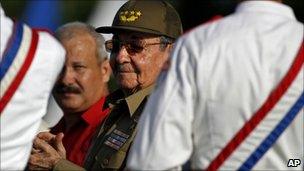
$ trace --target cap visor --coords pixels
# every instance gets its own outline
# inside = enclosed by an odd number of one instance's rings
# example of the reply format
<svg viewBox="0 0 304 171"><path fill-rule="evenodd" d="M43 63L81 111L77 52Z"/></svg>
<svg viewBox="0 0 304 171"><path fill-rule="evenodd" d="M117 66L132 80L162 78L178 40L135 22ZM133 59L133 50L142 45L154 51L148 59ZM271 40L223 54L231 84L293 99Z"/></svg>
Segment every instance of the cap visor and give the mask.
<svg viewBox="0 0 304 171"><path fill-rule="evenodd" d="M119 33L125 31L132 31L136 32L147 33L159 35L164 35L162 34L161 33L157 31L144 28L131 27L125 26L108 26L106 27L99 27L95 29L96 31L96 32L109 34L112 33Z"/></svg>

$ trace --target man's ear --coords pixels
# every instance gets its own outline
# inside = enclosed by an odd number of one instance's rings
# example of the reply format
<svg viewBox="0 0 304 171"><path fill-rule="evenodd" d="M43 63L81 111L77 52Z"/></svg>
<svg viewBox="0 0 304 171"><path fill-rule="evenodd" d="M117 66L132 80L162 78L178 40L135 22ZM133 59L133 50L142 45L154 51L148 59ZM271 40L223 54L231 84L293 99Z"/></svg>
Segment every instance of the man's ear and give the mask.
<svg viewBox="0 0 304 171"><path fill-rule="evenodd" d="M169 44L167 48L166 49L165 55L166 55L165 61L161 69L163 70L161 71L167 71L168 70L170 66L170 61L171 63L170 59L171 53L173 49L173 44Z"/></svg>
<svg viewBox="0 0 304 171"><path fill-rule="evenodd" d="M167 59L163 65L161 69L163 71L167 71L170 67L170 63L171 65L170 61L171 63L170 59Z"/></svg>
<svg viewBox="0 0 304 171"><path fill-rule="evenodd" d="M112 72L112 70L110 66L109 59L104 60L101 64L101 67L100 67L102 75L103 75L103 82L106 83L110 80L110 76Z"/></svg>

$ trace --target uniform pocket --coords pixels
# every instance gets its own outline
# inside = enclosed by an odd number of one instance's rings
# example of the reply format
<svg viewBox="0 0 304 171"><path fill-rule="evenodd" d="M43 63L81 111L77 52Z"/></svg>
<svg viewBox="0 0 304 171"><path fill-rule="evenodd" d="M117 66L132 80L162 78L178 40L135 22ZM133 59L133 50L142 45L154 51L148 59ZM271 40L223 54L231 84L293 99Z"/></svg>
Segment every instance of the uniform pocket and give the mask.
<svg viewBox="0 0 304 171"><path fill-rule="evenodd" d="M99 166L97 167L93 167L93 170L108 169L112 169L117 170L123 167L126 156L127 155L126 152L122 151L116 151L115 154L110 154L110 156L102 158L98 158L100 157L96 156L96 159Z"/></svg>
<svg viewBox="0 0 304 171"><path fill-rule="evenodd" d="M123 165L124 161L126 158L126 152L122 151L117 151L116 154L115 154L110 158L108 168L118 169Z"/></svg>

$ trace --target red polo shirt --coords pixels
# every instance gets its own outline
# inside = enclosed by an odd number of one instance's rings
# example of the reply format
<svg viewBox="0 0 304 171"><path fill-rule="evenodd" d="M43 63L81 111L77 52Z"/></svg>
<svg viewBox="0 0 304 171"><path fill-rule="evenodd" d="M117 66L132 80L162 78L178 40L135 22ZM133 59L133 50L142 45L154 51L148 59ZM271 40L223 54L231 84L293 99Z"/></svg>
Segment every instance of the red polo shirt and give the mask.
<svg viewBox="0 0 304 171"><path fill-rule="evenodd" d="M98 101L98 102L93 105L86 111L81 115L81 120L70 129L69 131L65 132L65 120L62 118L57 125L51 129L52 134L56 134L62 132L64 133L63 144L66 150L67 154L67 159L78 165L83 166L85 157L87 153L90 146L91 141L97 127L105 118L109 112L109 109L103 110L103 106L105 101L105 96Z"/></svg>

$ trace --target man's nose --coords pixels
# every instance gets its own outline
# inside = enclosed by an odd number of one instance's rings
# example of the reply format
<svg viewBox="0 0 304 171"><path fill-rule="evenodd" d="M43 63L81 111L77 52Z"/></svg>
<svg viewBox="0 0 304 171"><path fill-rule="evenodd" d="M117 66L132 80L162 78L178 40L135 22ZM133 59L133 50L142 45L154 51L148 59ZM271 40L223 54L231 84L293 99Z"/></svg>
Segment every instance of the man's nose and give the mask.
<svg viewBox="0 0 304 171"><path fill-rule="evenodd" d="M126 47L125 46L121 46L118 52L114 54L113 53L113 58L115 58L115 61L120 64L128 62L132 61L131 60L129 54L127 51Z"/></svg>
<svg viewBox="0 0 304 171"><path fill-rule="evenodd" d="M66 84L64 85L69 85L74 83L75 81L75 72L70 68L64 68L64 69L61 75L61 79L60 79L62 83Z"/></svg>

